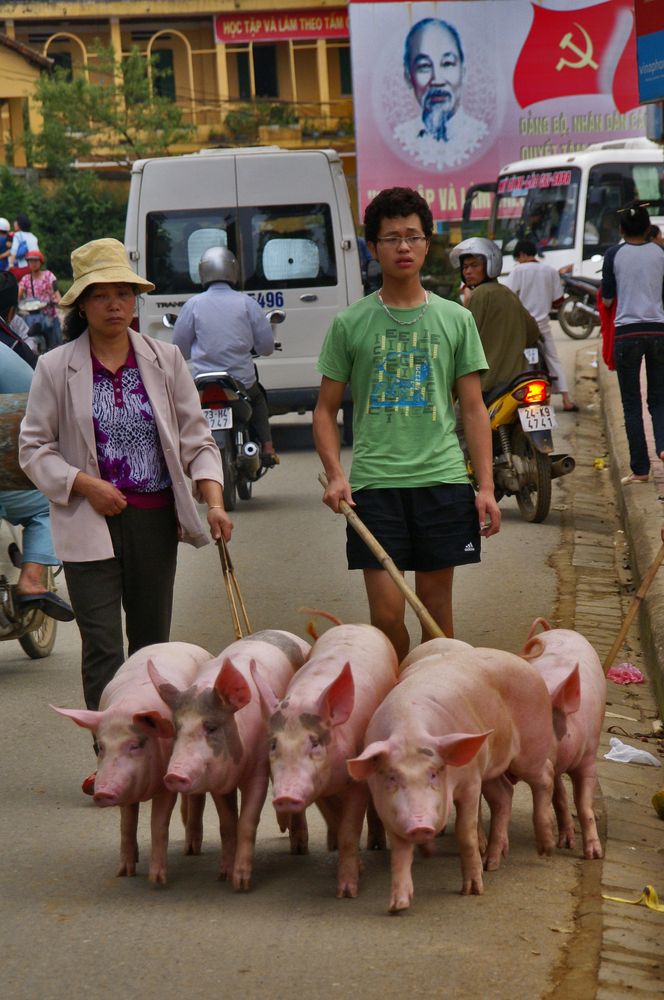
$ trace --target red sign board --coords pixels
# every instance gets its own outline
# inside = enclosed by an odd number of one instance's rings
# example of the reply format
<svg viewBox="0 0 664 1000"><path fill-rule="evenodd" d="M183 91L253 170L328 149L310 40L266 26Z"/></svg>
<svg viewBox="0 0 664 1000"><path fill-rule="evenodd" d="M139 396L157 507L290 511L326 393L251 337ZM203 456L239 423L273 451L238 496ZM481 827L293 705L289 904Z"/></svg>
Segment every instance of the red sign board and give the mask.
<svg viewBox="0 0 664 1000"><path fill-rule="evenodd" d="M218 44L314 39L349 38L348 13L345 8L314 10L256 12L217 15L214 19L215 39Z"/></svg>
<svg viewBox="0 0 664 1000"><path fill-rule="evenodd" d="M636 31L637 37L664 30L664 3L660 0L634 0L634 7L636 22Z"/></svg>

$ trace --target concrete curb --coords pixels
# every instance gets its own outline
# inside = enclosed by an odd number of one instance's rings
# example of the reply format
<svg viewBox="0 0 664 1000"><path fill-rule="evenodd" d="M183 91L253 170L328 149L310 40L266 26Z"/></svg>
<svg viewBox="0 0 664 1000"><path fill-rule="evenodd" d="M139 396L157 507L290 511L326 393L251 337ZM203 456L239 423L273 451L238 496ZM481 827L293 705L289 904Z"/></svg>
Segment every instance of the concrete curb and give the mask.
<svg viewBox="0 0 664 1000"><path fill-rule="evenodd" d="M621 399L616 374L608 370L600 355L598 376L601 404L601 416L608 445L610 472L629 547L634 578L637 587L660 550L664 508L662 501L664 494L664 466L656 456L648 413L646 419L647 434L651 453L653 477L647 485L621 486L620 478L630 472L628 450ZM664 572L659 572L642 603L639 615L641 640L660 716L664 717Z"/></svg>

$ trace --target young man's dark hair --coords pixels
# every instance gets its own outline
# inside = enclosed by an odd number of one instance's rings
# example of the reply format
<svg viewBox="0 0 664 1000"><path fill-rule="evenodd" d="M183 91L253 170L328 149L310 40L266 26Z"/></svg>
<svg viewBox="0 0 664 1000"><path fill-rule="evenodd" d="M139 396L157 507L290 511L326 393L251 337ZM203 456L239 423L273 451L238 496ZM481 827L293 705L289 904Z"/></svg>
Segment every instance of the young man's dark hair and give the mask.
<svg viewBox="0 0 664 1000"><path fill-rule="evenodd" d="M30 232L31 230L31 221L29 217L25 214L19 213L16 217L16 221L18 224L20 230Z"/></svg>
<svg viewBox="0 0 664 1000"><path fill-rule="evenodd" d="M521 255L536 257L537 255L537 249L536 245L532 240L522 239L518 240L513 250L513 256L515 259Z"/></svg>
<svg viewBox="0 0 664 1000"><path fill-rule="evenodd" d="M634 201L625 206L623 209L619 210L620 229L627 237L640 237L645 235L650 225L650 217L646 208L637 201Z"/></svg>
<svg viewBox="0 0 664 1000"><path fill-rule="evenodd" d="M0 316L5 320L10 309L17 306L18 300L18 284L14 275L10 271L0 272Z"/></svg>
<svg viewBox="0 0 664 1000"><path fill-rule="evenodd" d="M428 238L433 234L433 219L431 211L425 199L416 191L410 188L400 187L393 187L382 191L373 199L367 207L364 214L365 237L368 242L375 244L378 236L381 221L386 218L390 219L407 217L412 214L419 215L424 235Z"/></svg>

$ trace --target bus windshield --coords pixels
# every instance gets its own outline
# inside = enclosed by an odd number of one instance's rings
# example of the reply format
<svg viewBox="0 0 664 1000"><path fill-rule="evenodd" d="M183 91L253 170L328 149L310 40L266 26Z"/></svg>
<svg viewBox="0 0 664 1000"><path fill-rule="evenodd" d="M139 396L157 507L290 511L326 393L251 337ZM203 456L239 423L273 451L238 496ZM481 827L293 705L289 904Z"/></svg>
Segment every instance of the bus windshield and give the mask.
<svg viewBox="0 0 664 1000"><path fill-rule="evenodd" d="M533 240L540 252L574 247L581 170L577 168L566 168L529 171L503 175L498 180L493 237L505 253L511 253L518 239Z"/></svg>

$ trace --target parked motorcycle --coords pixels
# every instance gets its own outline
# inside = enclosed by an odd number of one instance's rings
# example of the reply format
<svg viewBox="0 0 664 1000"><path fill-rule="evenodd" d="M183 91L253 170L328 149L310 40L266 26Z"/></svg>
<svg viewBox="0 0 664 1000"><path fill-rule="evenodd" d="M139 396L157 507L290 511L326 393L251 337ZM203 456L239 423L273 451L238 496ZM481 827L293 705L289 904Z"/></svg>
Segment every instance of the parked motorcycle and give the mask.
<svg viewBox="0 0 664 1000"><path fill-rule="evenodd" d="M46 658L52 651L56 640L57 626L56 620L48 616L41 610L33 607L28 610L20 606L16 598L15 584L11 583L6 574L0 574L0 641L11 640L18 640L22 648L31 659ZM20 551L15 541L8 546L9 558L13 565L20 569ZM46 586L49 591L55 591L54 579L55 575L51 567L47 567L47 577Z"/></svg>
<svg viewBox="0 0 664 1000"><path fill-rule="evenodd" d="M506 385L496 387L485 395L485 402L489 411L493 448L493 471L496 500L515 495L521 516L528 522L539 523L546 519L551 505L551 484L553 479L571 473L575 467L575 460L568 454L553 454L553 441L551 431L557 424L550 401L551 383L543 371L528 371L518 376ZM472 466L468 461L469 476L474 483Z"/></svg>
<svg viewBox="0 0 664 1000"><path fill-rule="evenodd" d="M42 326L43 321L46 317L44 315L44 311L48 304L47 302L36 298L28 297L19 301L18 306L18 311L29 327L30 329L29 337L35 344L36 353L41 354L45 352L47 345L47 338Z"/></svg>
<svg viewBox="0 0 664 1000"><path fill-rule="evenodd" d="M224 477L224 506L227 511L235 510L237 497L246 501L251 500L253 484L269 470L263 463L262 447L251 422L253 410L251 401L243 384L226 371L214 371L198 374L194 379L212 434L220 450ZM285 320L285 313L281 310L275 309L266 315L273 327ZM275 350L281 350L281 344L275 343Z"/></svg>
<svg viewBox="0 0 664 1000"><path fill-rule="evenodd" d="M566 297L558 310L558 320L564 332L571 338L577 340L585 339L590 336L594 329L600 325L600 318L597 306L597 295L600 284L600 279L563 273L561 277Z"/></svg>

